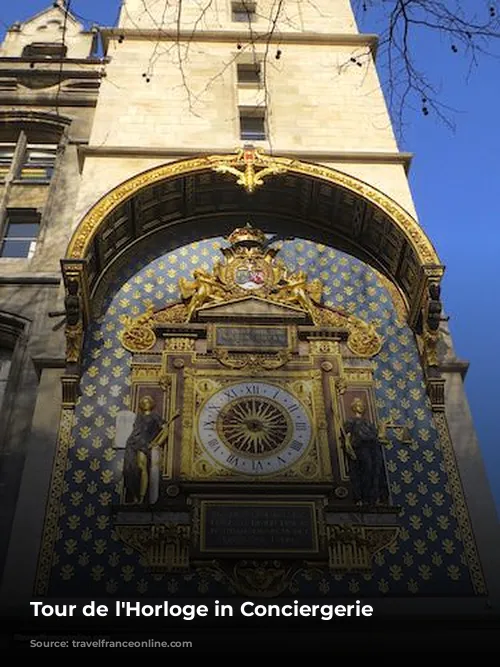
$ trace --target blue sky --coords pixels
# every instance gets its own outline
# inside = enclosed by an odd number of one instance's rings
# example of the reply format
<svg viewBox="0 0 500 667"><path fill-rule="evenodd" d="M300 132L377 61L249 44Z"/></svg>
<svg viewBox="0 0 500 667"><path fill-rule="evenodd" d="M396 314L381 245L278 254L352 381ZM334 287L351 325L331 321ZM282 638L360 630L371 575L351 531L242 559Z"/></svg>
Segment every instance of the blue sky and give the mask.
<svg viewBox="0 0 500 667"><path fill-rule="evenodd" d="M471 363L465 385L490 481L497 503L500 508L500 438L497 417L500 374L500 353L497 349L500 327L499 269L500 235L495 193L499 187L498 156L500 152L500 133L498 127L498 109L500 98L498 59L483 59L469 77L467 63L459 54L453 54L448 43L428 38L420 42L418 47L420 69L425 70L440 88L442 101L457 111L454 115L456 129L454 133L432 116L423 116L417 109L406 116L407 124L400 149L415 154L410 173L410 182L421 224L434 242L442 261L447 267L443 288L443 297L458 355ZM117 21L119 0L74 0L71 5L74 12L88 21L103 25L113 25ZM18 0L14 2L2 2L0 6L0 40L6 27L18 20L22 21L48 6L47 0ZM367 32L377 32L377 25L368 18L360 27Z"/></svg>

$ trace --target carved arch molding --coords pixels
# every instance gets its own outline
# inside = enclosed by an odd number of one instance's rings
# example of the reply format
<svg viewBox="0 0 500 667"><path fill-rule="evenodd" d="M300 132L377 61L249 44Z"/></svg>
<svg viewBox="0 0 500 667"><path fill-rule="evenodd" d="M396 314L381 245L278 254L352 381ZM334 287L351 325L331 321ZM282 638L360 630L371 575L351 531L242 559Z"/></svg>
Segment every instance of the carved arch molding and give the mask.
<svg viewBox="0 0 500 667"><path fill-rule="evenodd" d="M432 365L432 348L436 341L436 333L428 327L429 312L440 312L439 287L444 269L432 244L416 220L393 200L364 182L335 169L282 157L272 157L250 147L231 154L198 157L169 163L132 177L108 193L84 216L73 235L62 265L65 282L78 281L83 302L83 327L91 317L109 281L134 252L135 257L151 239L162 253L198 239L227 234L248 221L266 232L297 236L335 247L362 260L386 276L402 295L407 307L408 323L423 340L431 341L428 362Z"/></svg>

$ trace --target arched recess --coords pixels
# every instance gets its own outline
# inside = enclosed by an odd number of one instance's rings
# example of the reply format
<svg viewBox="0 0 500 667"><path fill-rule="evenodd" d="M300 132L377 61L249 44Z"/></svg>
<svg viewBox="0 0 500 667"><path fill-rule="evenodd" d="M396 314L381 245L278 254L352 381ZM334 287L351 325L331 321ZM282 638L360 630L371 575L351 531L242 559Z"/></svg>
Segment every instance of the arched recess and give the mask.
<svg viewBox="0 0 500 667"><path fill-rule="evenodd" d="M16 110L2 110L0 113L0 141L12 141L14 136L16 140L21 131L25 133L28 141L43 143L59 143L60 140L65 130L71 123L71 119L60 115L48 112Z"/></svg>
<svg viewBox="0 0 500 667"><path fill-rule="evenodd" d="M87 302L97 294L106 274L130 252L137 255L145 241L155 237L164 251L198 238L226 233L248 221L268 232L296 235L330 245L356 256L387 276L403 295L408 305L410 326L416 326L429 276L440 279L443 269L433 245L415 219L393 200L369 185L342 172L316 164L265 155L252 150L250 159L242 152L230 155L208 156L172 162L134 176L109 192L88 211L74 232L63 264L76 269L75 262L84 270ZM250 194L245 186L261 174L263 182Z"/></svg>

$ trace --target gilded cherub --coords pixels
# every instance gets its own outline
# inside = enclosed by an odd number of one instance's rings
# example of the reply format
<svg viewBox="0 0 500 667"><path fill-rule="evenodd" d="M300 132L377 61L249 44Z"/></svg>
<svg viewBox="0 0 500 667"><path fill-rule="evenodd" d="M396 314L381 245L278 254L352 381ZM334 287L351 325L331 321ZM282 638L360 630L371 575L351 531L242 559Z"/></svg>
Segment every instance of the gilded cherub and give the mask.
<svg viewBox="0 0 500 667"><path fill-rule="evenodd" d="M300 270L295 273L290 275L284 275L281 281L285 284L279 290L277 294L277 299L283 302L294 303L298 305L311 315L314 322L316 318L316 304L320 303L322 292L322 285L318 278L308 282L306 271Z"/></svg>
<svg viewBox="0 0 500 667"><path fill-rule="evenodd" d="M179 278L179 286L182 298L185 300L189 300L187 317L187 321L191 321L194 312L206 303L212 301L223 301L225 292L224 287L217 279L208 272L202 268L198 268L193 271L193 276L194 280L190 281L185 278Z"/></svg>

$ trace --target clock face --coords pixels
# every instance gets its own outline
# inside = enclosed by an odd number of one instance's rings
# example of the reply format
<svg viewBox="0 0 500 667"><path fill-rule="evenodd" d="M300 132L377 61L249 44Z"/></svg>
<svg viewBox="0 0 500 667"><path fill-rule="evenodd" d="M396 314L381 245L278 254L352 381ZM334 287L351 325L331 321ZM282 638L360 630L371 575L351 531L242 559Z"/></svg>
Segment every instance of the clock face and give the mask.
<svg viewBox="0 0 500 667"><path fill-rule="evenodd" d="M198 415L197 428L200 443L213 459L232 471L249 475L264 475L275 474L282 471L300 459L309 446L312 436L312 427L310 418L306 409L298 399L280 386L260 381L247 381L228 386L211 396L203 405Z"/></svg>

